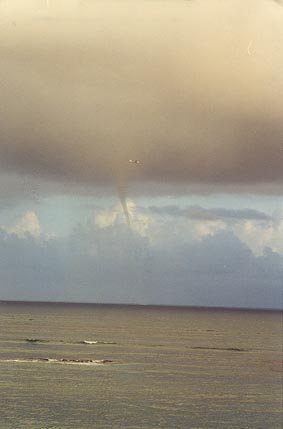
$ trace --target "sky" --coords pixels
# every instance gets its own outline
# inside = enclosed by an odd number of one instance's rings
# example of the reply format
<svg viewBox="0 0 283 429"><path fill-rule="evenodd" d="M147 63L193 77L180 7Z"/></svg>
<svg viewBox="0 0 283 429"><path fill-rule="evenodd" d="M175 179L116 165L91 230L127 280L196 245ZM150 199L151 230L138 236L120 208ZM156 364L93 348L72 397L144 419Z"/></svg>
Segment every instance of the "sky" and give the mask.
<svg viewBox="0 0 283 429"><path fill-rule="evenodd" d="M282 196L283 162L283 3L275 0L106 0L1 0L0 5L0 77L1 93L0 118L0 300L24 300L270 308L282 308L283 217ZM139 164L129 163L129 159L139 159Z"/></svg>

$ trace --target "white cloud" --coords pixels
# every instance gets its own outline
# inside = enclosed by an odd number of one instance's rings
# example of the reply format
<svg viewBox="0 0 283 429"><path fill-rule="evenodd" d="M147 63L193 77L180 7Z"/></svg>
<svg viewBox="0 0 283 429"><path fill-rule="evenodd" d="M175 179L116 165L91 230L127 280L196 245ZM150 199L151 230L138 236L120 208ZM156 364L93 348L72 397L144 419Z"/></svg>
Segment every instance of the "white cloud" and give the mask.
<svg viewBox="0 0 283 429"><path fill-rule="evenodd" d="M119 209L118 205L117 205L110 210L105 210L101 211L95 215L94 222L97 227L102 228L106 228L114 225L117 220L120 215L121 217L121 209Z"/></svg>
<svg viewBox="0 0 283 429"><path fill-rule="evenodd" d="M131 226L133 230L143 237L146 237L151 238L151 233L153 229L154 231L155 225L154 219L153 217L140 212L137 207L135 203L131 200L129 200L128 204L128 208L130 216L131 222Z"/></svg>
<svg viewBox="0 0 283 429"><path fill-rule="evenodd" d="M18 220L13 224L5 228L4 229L10 234L16 234L19 238L23 238L26 234L30 234L31 236L36 237L38 238L42 233L42 228L38 218L35 212L31 211L28 211Z"/></svg>
<svg viewBox="0 0 283 429"><path fill-rule="evenodd" d="M127 200L127 207L129 215L130 222L130 226L131 230L137 233L141 236L150 238L152 230L154 227L154 221L153 217L146 214L140 212L135 203L131 200ZM117 204L108 210L104 210L99 212L95 214L94 222L97 227L101 228L105 228L114 226L115 224L120 225L124 225L126 222L125 215L122 208L121 204Z"/></svg>
<svg viewBox="0 0 283 429"><path fill-rule="evenodd" d="M108 228L99 228L94 224L89 223L76 229L70 237L59 237L48 240L42 237L35 241L28 235L21 237L0 230L0 276L2 280L0 287L0 299L55 300L93 302L113 302L158 304L209 305L278 308L282 299L282 256L270 251L259 257L255 256L245 244L229 231L219 231L213 235L208 235L198 241L185 242L176 237L167 247L159 242L159 246L152 245L149 240L128 229L126 224L118 223ZM174 231L167 230L166 237L174 235Z"/></svg>
<svg viewBox="0 0 283 429"><path fill-rule="evenodd" d="M193 243L200 242L208 236L213 236L218 232L226 229L227 225L223 220L203 220L189 219L182 217L166 217L159 215L152 215L152 223L148 229L148 233L150 237L150 241L153 246L160 249L168 249L168 252L177 245L189 245Z"/></svg>
<svg viewBox="0 0 283 429"><path fill-rule="evenodd" d="M279 209L275 210L272 216L262 211L247 209L227 209L222 207L218 208L206 209L199 206L189 206L181 208L175 205L159 207L152 206L148 208L152 214L163 220L163 232L164 234L166 224L170 226L169 231L172 231L184 241L189 242L193 240L199 241L208 236L212 236L222 230L230 230L257 255L263 255L266 247L271 248L274 252L283 253L283 209Z"/></svg>
<svg viewBox="0 0 283 429"><path fill-rule="evenodd" d="M196 242L200 242L210 236L212 237L221 231L232 231L238 239L246 245L256 256L263 255L266 247L270 248L275 252L283 254L283 216L280 210L273 214L272 218L267 220L247 219L241 219L233 224L223 218L213 220L207 219L191 219L181 216L168 216L143 209L137 206L132 200L128 200L127 204L130 220L130 230L128 228L125 216L122 207L119 203L107 210L96 210L94 216L90 221L90 227L91 231L97 231L102 230L100 235L102 238L104 229L111 230L108 233L114 243L117 239L122 240L124 235L128 236L130 231L137 236L146 239L151 247L158 249L167 248L169 253L175 247L177 243L185 245ZM16 234L19 238L23 238L27 234L45 240L49 240L56 235L51 232L49 235L43 234L43 228L36 213L31 210L23 214L20 218L13 222L1 226L8 234Z"/></svg>
<svg viewBox="0 0 283 429"><path fill-rule="evenodd" d="M252 250L255 255L262 255L266 247L270 248L275 252L283 254L283 217L279 217L275 214L273 217L273 219L267 222L262 222L250 220L240 221L234 228L234 232L238 238L248 246Z"/></svg>
<svg viewBox="0 0 283 429"><path fill-rule="evenodd" d="M207 236L212 236L219 231L225 229L227 225L226 224L223 220L217 220L213 221L209 220L204 220L206 221L198 221L194 222L194 235L197 240L200 240Z"/></svg>
<svg viewBox="0 0 283 429"><path fill-rule="evenodd" d="M264 219L264 215L261 219L237 219L237 222L232 223L227 219L219 217L213 220L209 219L192 219L181 216L167 216L161 213L150 210L140 209L133 201L128 200L128 209L131 225L131 230L140 236L148 239L151 246L158 249L167 248L169 252L177 243L189 244L196 242L200 242L207 237L212 237L221 231L232 231L239 240L246 245L254 254L258 256L263 254L266 247L270 248L275 252L283 254L283 219L281 211L277 211L271 218ZM96 214L94 220L94 226L101 229L111 227L117 230L126 226L125 216L121 207L118 203L110 209L101 211Z"/></svg>

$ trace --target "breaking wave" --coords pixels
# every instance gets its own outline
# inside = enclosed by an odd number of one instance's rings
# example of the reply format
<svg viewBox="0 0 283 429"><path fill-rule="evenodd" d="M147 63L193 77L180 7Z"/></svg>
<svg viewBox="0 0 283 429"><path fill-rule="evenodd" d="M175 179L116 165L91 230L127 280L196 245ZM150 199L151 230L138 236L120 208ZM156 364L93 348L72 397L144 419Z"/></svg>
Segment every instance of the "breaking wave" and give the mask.
<svg viewBox="0 0 283 429"><path fill-rule="evenodd" d="M89 345L102 344L106 345L117 344L116 342L112 341L108 341L88 340L84 340L80 341L72 342L62 340L58 340L56 341L52 341L52 343L56 343L75 344L85 344ZM46 343L50 343L50 341L45 339L35 338L25 338L24 341L31 344ZM23 341L22 339L19 341Z"/></svg>
<svg viewBox="0 0 283 429"><path fill-rule="evenodd" d="M52 363L65 364L86 365L101 365L112 362L112 360L105 359L101 360L85 359L70 359L62 358L58 359L54 358L20 358L16 359L1 359L0 362L8 362L29 363L33 362L38 363Z"/></svg>
<svg viewBox="0 0 283 429"><path fill-rule="evenodd" d="M78 342L81 344L93 345L94 344L117 344L117 343L110 341L94 341L85 340Z"/></svg>

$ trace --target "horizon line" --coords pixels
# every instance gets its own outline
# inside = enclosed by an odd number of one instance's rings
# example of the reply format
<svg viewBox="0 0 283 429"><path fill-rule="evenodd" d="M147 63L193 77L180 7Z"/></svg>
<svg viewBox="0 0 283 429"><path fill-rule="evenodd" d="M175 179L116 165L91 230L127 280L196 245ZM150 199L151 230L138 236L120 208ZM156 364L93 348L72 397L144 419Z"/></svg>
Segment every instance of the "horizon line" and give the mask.
<svg viewBox="0 0 283 429"><path fill-rule="evenodd" d="M279 308L279 307L274 308L268 307L236 307L225 306L205 305L194 305L172 304L153 304L131 303L122 303L100 302L90 302L68 301L52 301L30 300L10 300L0 299L0 304L39 304L80 305L85 305L118 306L146 307L161 307L166 308L199 309L229 310L242 311L276 311L283 312L283 307Z"/></svg>

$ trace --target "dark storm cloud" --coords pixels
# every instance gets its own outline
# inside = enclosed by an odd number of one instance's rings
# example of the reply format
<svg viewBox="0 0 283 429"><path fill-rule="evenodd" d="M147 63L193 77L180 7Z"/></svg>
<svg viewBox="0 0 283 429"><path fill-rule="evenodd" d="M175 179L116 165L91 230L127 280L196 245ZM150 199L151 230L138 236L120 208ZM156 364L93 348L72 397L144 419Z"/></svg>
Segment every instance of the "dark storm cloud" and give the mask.
<svg viewBox="0 0 283 429"><path fill-rule="evenodd" d="M236 209L214 208L207 209L199 206L191 206L183 208L173 205L166 206L151 206L147 209L152 213L163 215L178 216L183 216L191 219L202 220L215 220L222 219L227 221L252 220L261 220L268 221L272 219L271 216L259 211L252 209Z"/></svg>
<svg viewBox="0 0 283 429"><path fill-rule="evenodd" d="M152 246L149 241L132 232L124 225L100 229L89 225L78 227L70 237L48 240L36 239L28 234L23 238L0 231L0 274L1 278L0 299L102 302L125 303L230 306L262 308L280 308L282 301L282 256L267 248L263 256L257 257L230 232L220 232L213 236L209 236L200 241L181 244L177 239L170 248Z"/></svg>
<svg viewBox="0 0 283 429"><path fill-rule="evenodd" d="M188 185L193 184L237 190L247 186L256 190L261 185L272 184L275 188L282 180L282 154L283 64L283 12L272 2L256 1L230 1L224 2L166 2L161 4L157 2L87 2L63 1L43 11L36 2L28 1L24 6L18 1L1 2L0 7L1 18L0 41L1 66L0 71L1 92L0 123L1 134L0 159L2 171L29 175L58 182L100 185L116 182L122 196L129 180L136 181ZM142 159L138 169L127 163L130 158ZM48 20L41 20L42 16L48 16Z"/></svg>

